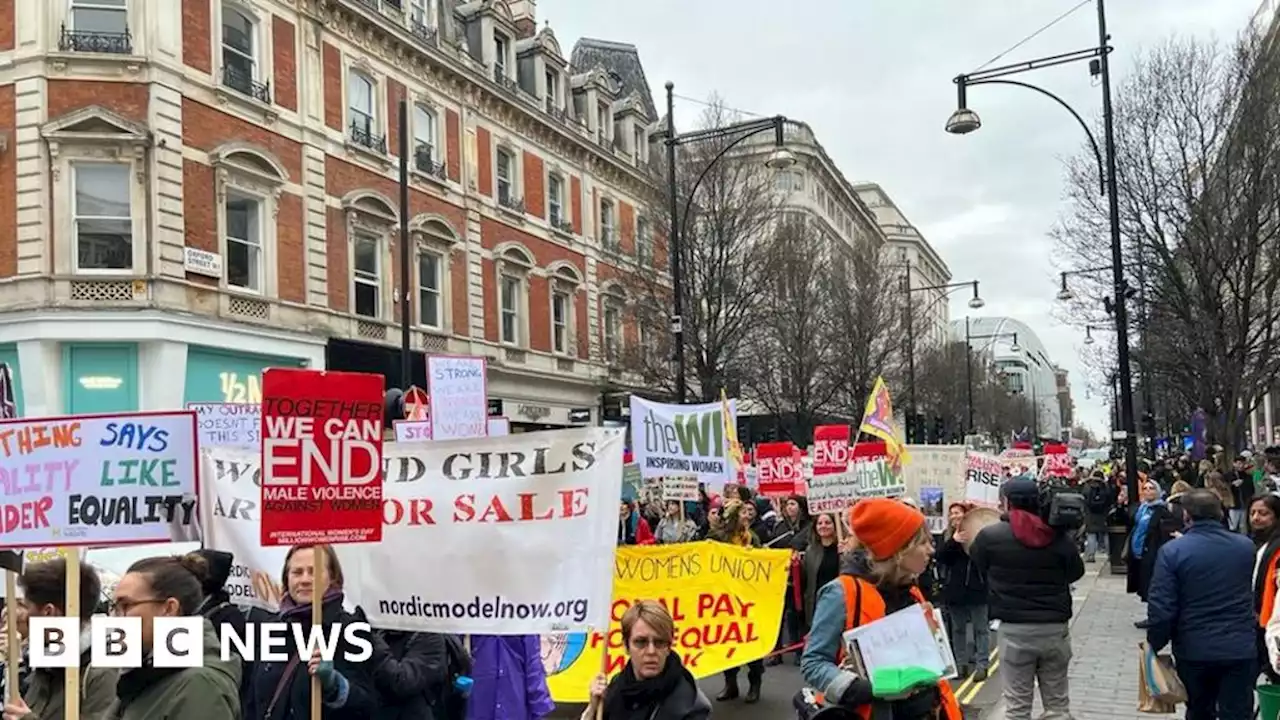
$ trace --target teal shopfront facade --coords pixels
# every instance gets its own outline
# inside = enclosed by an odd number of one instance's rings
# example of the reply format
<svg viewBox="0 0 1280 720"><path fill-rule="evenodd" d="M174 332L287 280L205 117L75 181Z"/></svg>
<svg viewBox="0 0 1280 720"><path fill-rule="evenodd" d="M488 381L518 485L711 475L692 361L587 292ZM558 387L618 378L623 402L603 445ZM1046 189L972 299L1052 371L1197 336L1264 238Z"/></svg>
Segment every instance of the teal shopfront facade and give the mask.
<svg viewBox="0 0 1280 720"><path fill-rule="evenodd" d="M306 367L308 363L304 359L249 354L199 346L188 346L185 382L185 402L252 403L261 403L261 374L265 369L273 367Z"/></svg>
<svg viewBox="0 0 1280 720"><path fill-rule="evenodd" d="M22 374L16 344L5 344L0 346L0 363L7 364L10 368L14 386L13 391L19 417L23 416L24 406L24 400L22 380Z"/></svg>
<svg viewBox="0 0 1280 720"><path fill-rule="evenodd" d="M62 347L65 413L78 415L87 414L134 412L139 410L138 347L136 343L65 343Z"/></svg>

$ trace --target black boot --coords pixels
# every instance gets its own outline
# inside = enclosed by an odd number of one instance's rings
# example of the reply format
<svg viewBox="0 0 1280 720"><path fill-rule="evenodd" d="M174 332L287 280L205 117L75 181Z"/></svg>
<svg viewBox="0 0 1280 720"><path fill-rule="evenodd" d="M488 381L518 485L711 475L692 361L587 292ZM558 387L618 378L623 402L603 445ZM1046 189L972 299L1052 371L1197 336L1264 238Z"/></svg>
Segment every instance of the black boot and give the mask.
<svg viewBox="0 0 1280 720"><path fill-rule="evenodd" d="M729 701L738 699L740 695L739 687L736 676L725 678L725 686L721 693L716 698L717 701Z"/></svg>
<svg viewBox="0 0 1280 720"><path fill-rule="evenodd" d="M749 680L749 687L744 699L745 704L754 704L758 702L760 698L761 686L761 679L755 679Z"/></svg>
<svg viewBox="0 0 1280 720"><path fill-rule="evenodd" d="M783 659L781 655L775 655L766 660L766 665L771 667L774 666L779 666L783 664Z"/></svg>

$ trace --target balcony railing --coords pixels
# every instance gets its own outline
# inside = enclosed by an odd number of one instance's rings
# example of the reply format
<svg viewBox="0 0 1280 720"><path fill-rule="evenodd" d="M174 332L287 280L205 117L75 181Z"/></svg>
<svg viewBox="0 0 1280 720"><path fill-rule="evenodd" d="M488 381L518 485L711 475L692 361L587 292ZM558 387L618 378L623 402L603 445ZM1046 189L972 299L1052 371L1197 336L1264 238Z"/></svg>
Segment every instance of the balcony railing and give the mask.
<svg viewBox="0 0 1280 720"><path fill-rule="evenodd" d="M430 28L418 22L415 21L411 23L411 34L427 45L434 48L438 46L438 31L434 28Z"/></svg>
<svg viewBox="0 0 1280 720"><path fill-rule="evenodd" d="M386 139L385 135L378 135L374 133L372 128L368 126L363 127L357 124L352 123L349 129L350 141L354 144L385 155L387 151Z"/></svg>
<svg viewBox="0 0 1280 720"><path fill-rule="evenodd" d="M574 229L572 223L566 219L562 218L554 218L550 221L552 227L556 230L567 235L574 235Z"/></svg>
<svg viewBox="0 0 1280 720"><path fill-rule="evenodd" d="M508 193L503 193L499 192L497 200L499 206L514 213L523 214L526 212L524 203L522 198L513 197Z"/></svg>
<svg viewBox="0 0 1280 720"><path fill-rule="evenodd" d="M236 68L229 66L224 66L222 74L223 85L251 98L267 104L272 102L270 87L269 83L258 82L250 75Z"/></svg>
<svg viewBox="0 0 1280 720"><path fill-rule="evenodd" d="M492 69L492 77L494 82L504 89L510 92L517 92L519 89L518 83L507 74L505 66L494 65Z"/></svg>
<svg viewBox="0 0 1280 720"><path fill-rule="evenodd" d="M417 171L437 178L441 180L446 180L446 170L444 162L436 162L433 157L434 149L432 145L424 143L420 143L415 149L414 158L414 165Z"/></svg>
<svg viewBox="0 0 1280 720"><path fill-rule="evenodd" d="M90 31L81 31L70 29L62 25L59 43L59 50L63 52L82 52L130 55L133 51L131 34L127 28L121 33Z"/></svg>

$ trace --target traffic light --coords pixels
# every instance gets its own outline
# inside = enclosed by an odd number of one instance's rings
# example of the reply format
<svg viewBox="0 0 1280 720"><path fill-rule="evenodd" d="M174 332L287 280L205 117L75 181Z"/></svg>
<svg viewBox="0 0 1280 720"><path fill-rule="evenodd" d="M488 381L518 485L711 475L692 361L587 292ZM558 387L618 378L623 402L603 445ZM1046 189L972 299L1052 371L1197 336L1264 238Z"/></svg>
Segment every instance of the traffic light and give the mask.
<svg viewBox="0 0 1280 720"><path fill-rule="evenodd" d="M1142 415L1141 422L1141 427L1144 434L1149 435L1155 435L1156 423L1154 415L1150 412L1147 412Z"/></svg>
<svg viewBox="0 0 1280 720"><path fill-rule="evenodd" d="M930 440L930 444L941 444L945 433L945 424L942 416L935 416L933 420L933 426Z"/></svg>

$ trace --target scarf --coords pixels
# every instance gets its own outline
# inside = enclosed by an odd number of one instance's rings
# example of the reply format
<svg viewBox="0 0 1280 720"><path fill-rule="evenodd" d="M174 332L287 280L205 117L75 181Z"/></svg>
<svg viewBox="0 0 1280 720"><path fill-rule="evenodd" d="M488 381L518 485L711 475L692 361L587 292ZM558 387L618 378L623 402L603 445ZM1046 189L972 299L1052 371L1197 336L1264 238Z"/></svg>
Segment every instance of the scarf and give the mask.
<svg viewBox="0 0 1280 720"><path fill-rule="evenodd" d="M662 670L657 676L643 680L637 680L631 661L608 687L604 699L604 720L647 720L658 706L662 704L678 687L685 680L687 673L677 653L671 651Z"/></svg>
<svg viewBox="0 0 1280 720"><path fill-rule="evenodd" d="M119 675L116 685L116 694L122 708L127 706L137 698L170 676L182 671L184 668L159 668L154 666L152 658L149 653L143 660L142 666L125 670Z"/></svg>
<svg viewBox="0 0 1280 720"><path fill-rule="evenodd" d="M304 618L309 622L310 618L311 603L300 604L286 593L279 602L279 616L282 621L293 621ZM344 599L344 595L341 589L331 588L322 597L322 606L326 609L335 604L341 609Z"/></svg>

